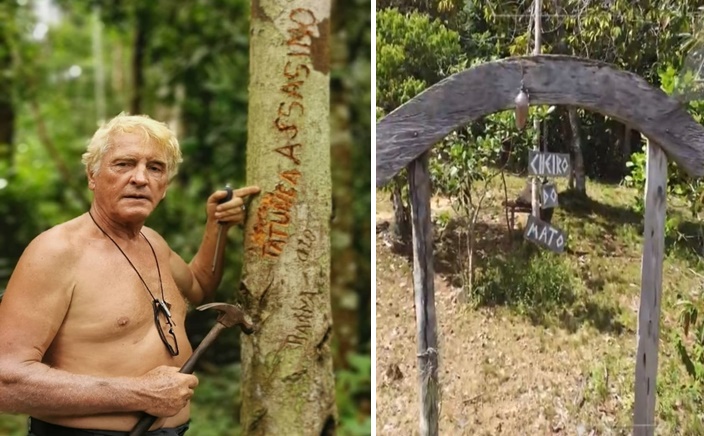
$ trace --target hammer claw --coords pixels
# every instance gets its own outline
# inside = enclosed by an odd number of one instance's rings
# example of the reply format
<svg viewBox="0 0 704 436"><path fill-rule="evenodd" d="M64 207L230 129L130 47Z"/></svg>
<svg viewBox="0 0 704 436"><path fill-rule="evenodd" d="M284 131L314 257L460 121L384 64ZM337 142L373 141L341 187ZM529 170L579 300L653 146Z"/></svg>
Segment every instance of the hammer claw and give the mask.
<svg viewBox="0 0 704 436"><path fill-rule="evenodd" d="M243 332L247 334L253 333L255 326L250 322L249 318L241 308L235 305L221 302L214 302L199 306L196 309L200 311L211 309L216 309L219 313L217 321L221 324L228 328L238 324L240 325Z"/></svg>

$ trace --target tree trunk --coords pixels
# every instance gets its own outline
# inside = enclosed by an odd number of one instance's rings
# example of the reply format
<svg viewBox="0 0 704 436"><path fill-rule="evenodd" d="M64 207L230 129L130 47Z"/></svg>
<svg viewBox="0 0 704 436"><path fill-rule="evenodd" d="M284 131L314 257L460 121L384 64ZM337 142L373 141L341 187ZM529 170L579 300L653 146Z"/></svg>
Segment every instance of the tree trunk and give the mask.
<svg viewBox="0 0 704 436"><path fill-rule="evenodd" d="M582 151L581 128L580 118L577 112L577 108L569 105L568 110L570 125L572 132L572 139L571 144L573 152L573 170L575 178L575 188L577 192L586 196L585 175L584 161Z"/></svg>
<svg viewBox="0 0 704 436"><path fill-rule="evenodd" d="M325 435L334 433L337 419L330 340L332 329L330 290L330 241L331 191L329 126L329 0L254 0L251 5L249 114L248 125L247 180L249 185L258 185L262 190L249 207L245 231L245 254L241 290L245 309L257 325L257 331L250 336L242 335L242 435L300 434Z"/></svg>
<svg viewBox="0 0 704 436"><path fill-rule="evenodd" d="M628 124L624 124L624 131L622 147L623 163L625 172L628 173L628 169L624 166L630 159L632 151L631 142L632 134L632 130Z"/></svg>
<svg viewBox="0 0 704 436"><path fill-rule="evenodd" d="M410 209L403 200L402 191L402 186L406 177L396 176L392 184L392 202L394 213L394 220L393 233L395 237L402 241L406 242L410 240L411 233L410 220Z"/></svg>

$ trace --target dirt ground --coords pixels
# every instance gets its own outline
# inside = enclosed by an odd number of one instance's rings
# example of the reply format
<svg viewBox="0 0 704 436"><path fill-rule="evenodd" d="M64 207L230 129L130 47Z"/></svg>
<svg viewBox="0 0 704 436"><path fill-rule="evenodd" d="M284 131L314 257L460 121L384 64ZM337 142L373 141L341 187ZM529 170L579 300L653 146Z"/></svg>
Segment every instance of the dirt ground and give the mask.
<svg viewBox="0 0 704 436"><path fill-rule="evenodd" d="M493 310L469 311L457 302L456 292L439 275L435 282L442 394L440 434L458 435L576 434L576 424L568 420L569 408L582 401L585 378L579 362L593 359L580 354L593 353L605 344L585 342L580 353L567 352L569 343L585 340L579 335L571 336L518 322L510 314L502 315ZM377 246L377 258L389 260L377 273L378 282L396 284L377 295L377 435L418 434L418 377L416 363L416 339L412 281L406 260L384 255L388 249L382 241Z"/></svg>
<svg viewBox="0 0 704 436"><path fill-rule="evenodd" d="M458 288L440 272L435 274L435 287L441 395L439 435L604 435L631 434L630 422L632 409L636 336L635 328L639 299L640 258L634 253L621 255L615 252L612 257L586 255L573 259L576 264L583 262L590 265L590 273L620 275L619 287L612 290L609 276L594 277L594 283L600 280L604 296L615 309L609 316L619 320L620 329L608 330L585 322L572 329L536 323L504 307L474 309L463 301ZM377 204L376 336L376 430L378 435L419 435L419 379L417 371L416 327L412 278L412 259L392 239L385 225L392 220L389 204ZM666 349L659 365L658 391L668 377L673 384L682 376L675 356ZM433 203L433 216L440 214L444 204ZM666 265L665 275L677 277L678 272ZM670 313L662 324L675 324ZM662 427L655 434L674 434ZM605 266L621 261L610 271Z"/></svg>

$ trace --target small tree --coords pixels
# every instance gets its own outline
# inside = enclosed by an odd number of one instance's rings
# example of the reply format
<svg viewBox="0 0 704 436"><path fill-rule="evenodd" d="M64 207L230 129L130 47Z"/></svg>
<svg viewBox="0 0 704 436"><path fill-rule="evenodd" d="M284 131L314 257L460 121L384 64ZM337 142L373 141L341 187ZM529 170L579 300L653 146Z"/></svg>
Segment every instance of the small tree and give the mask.
<svg viewBox="0 0 704 436"><path fill-rule="evenodd" d="M376 65L377 113L387 114L443 78L463 69L466 65L465 59L461 52L459 33L450 30L437 19L432 19L427 14L416 12L402 13L393 8L378 11L376 15L377 27L377 58ZM405 191L407 180L405 173L395 177L394 183L390 184L391 194L394 211L394 232L397 237L408 240L411 233L410 218L410 208Z"/></svg>

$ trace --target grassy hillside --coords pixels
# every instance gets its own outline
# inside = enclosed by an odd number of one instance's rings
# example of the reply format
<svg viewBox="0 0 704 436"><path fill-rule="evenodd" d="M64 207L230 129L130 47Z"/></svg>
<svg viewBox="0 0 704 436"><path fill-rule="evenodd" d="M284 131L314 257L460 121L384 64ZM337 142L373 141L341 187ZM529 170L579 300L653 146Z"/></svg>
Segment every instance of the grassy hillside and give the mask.
<svg viewBox="0 0 704 436"><path fill-rule="evenodd" d="M502 186L494 185L477 224L476 276L471 294L464 287L465 244L457 237L466 224L455 214L446 199L434 198L432 203L435 239L435 287L442 396L439 434L495 435L536 434L576 434L580 425L590 434L630 434L634 378L642 244L642 216L629 210L637 192L624 187L587 182L588 201L563 193L551 223L569 234L568 250L559 256L544 251L521 239L525 215L518 217L513 237L508 239ZM377 435L418 434L418 383L410 249L392 239L387 229L377 233ZM676 354L674 336L682 330L675 304L682 295L690 299L701 294L704 270L698 255L681 241L676 244L677 232L671 231L665 260L658 377L657 434L704 434L702 393L697 391ZM683 206L668 204L669 228L691 229L699 224L690 221ZM377 222L392 221L391 206L386 193L377 192ZM525 179L508 177L509 198L521 191ZM561 191L566 188L564 181L558 183Z"/></svg>

